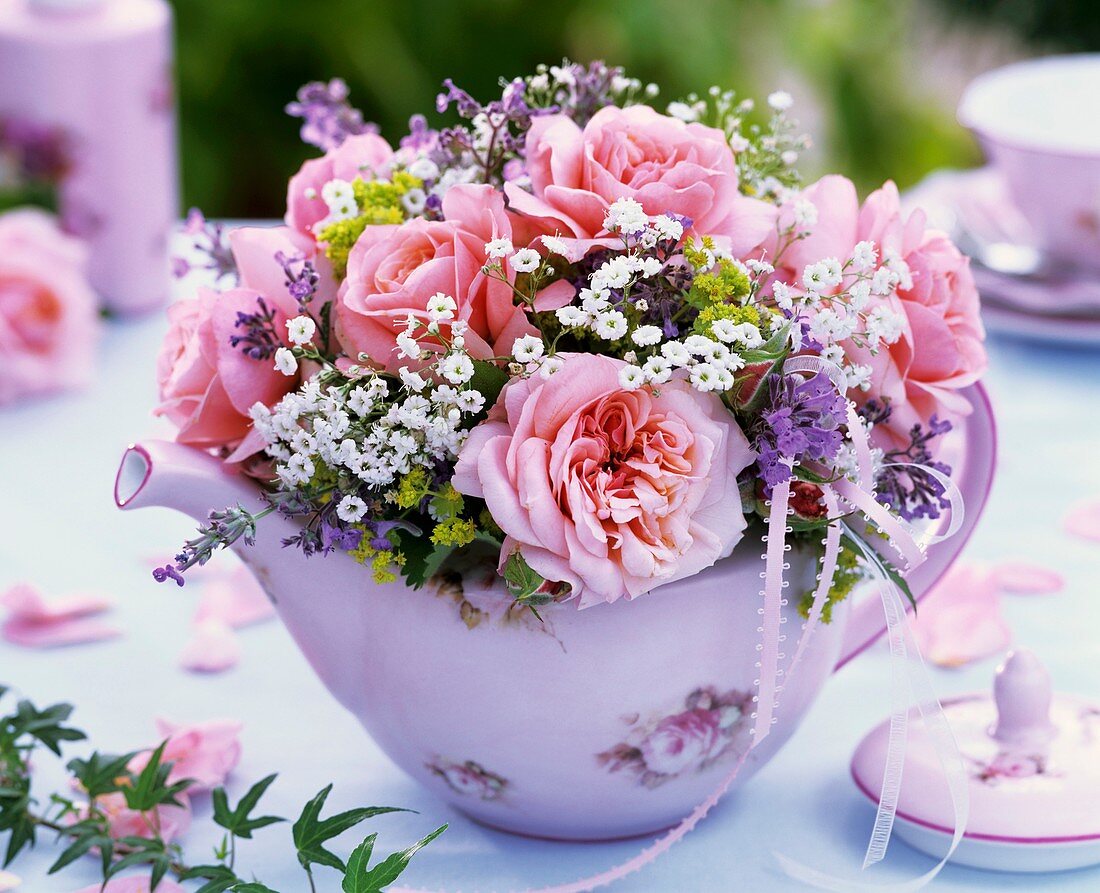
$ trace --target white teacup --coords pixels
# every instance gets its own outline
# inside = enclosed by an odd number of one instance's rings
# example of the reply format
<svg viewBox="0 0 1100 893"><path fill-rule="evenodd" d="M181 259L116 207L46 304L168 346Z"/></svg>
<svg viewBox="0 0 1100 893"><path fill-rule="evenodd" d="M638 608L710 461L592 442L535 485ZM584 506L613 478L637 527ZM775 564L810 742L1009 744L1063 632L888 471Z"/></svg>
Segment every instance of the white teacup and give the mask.
<svg viewBox="0 0 1100 893"><path fill-rule="evenodd" d="M991 163L1004 178L1013 201L1031 224L1039 247L1052 257L1100 270L1100 53L1049 57L1012 64L981 75L966 90L958 108L958 120L977 135Z"/></svg>

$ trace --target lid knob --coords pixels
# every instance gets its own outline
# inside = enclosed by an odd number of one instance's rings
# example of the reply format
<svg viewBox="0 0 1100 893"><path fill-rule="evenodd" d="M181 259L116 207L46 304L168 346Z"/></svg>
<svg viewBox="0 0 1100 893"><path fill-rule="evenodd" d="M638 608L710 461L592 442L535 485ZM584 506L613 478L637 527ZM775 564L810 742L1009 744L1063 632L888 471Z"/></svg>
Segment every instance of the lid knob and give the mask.
<svg viewBox="0 0 1100 893"><path fill-rule="evenodd" d="M990 732L991 736L1005 748L1011 750L1031 750L1040 749L1054 738L1057 732L1049 717L1053 692L1050 674L1031 650L1012 651L997 671L994 683L994 698L997 710L997 720Z"/></svg>

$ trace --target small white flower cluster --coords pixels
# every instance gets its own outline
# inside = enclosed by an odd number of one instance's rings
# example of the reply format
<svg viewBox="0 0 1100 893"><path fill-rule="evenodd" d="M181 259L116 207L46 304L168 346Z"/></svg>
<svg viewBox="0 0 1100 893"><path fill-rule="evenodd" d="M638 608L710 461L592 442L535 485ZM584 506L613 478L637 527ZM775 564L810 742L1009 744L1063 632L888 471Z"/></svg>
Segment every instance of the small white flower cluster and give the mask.
<svg viewBox="0 0 1100 893"><path fill-rule="evenodd" d="M464 418L483 411L486 400L480 392L468 386L475 373L473 362L464 349L465 322L455 320L456 301L440 292L429 301L427 324L410 315L397 339L399 355L423 363L430 355L417 338L429 335L445 346L434 362L418 371L403 365L395 378L357 367L350 368L339 386L322 387L322 377L334 375L330 369L316 375L269 409L259 402L249 411L256 429L265 437L267 454L276 461L276 474L286 487L297 488L308 484L322 465L332 470L345 471L372 488L387 488L416 466L432 468L455 459L468 434L464 427ZM359 520L357 496L338 513L345 521ZM450 324L447 338L441 333L440 323Z"/></svg>

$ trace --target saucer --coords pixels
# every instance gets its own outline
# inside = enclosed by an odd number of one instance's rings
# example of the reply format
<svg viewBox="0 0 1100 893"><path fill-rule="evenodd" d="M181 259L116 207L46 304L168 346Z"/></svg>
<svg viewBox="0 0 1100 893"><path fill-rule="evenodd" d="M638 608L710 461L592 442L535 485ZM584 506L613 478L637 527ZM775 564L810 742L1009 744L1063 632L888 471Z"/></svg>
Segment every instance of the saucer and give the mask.
<svg viewBox="0 0 1100 893"><path fill-rule="evenodd" d="M1063 344L1100 345L1100 273L1081 269L1041 269L1043 261L1034 246L1027 221L1009 200L999 173L988 167L965 171L941 171L932 174L903 196L905 211L924 209L930 225L946 231L972 259L971 268L982 299L982 318L990 330L1022 338ZM1039 269L1010 272L983 264L982 254L1011 262L1019 257L1036 264Z"/></svg>

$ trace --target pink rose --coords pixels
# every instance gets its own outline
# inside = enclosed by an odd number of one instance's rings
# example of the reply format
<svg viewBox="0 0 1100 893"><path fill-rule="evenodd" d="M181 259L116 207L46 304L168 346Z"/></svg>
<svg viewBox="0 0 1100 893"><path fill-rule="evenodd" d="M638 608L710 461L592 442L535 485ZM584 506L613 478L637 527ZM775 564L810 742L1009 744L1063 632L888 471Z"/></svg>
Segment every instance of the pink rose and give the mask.
<svg viewBox="0 0 1100 893"><path fill-rule="evenodd" d="M523 308L515 304L512 286L481 271L487 260L484 244L496 238L512 238L511 222L501 194L488 185L467 185L450 188L443 200L444 221L430 221L417 218L400 225L380 225L368 227L349 254L347 278L340 291L335 316L339 340L351 357L365 351L377 365L393 370L410 363L395 352L396 339L410 313L426 321L428 301L439 291L455 299L457 305L456 318L467 323L466 350L477 359L510 353L514 339L535 332Z"/></svg>
<svg viewBox="0 0 1100 893"><path fill-rule="evenodd" d="M880 262L887 251L895 251L909 266L912 284L884 297L873 297L867 311L882 305L904 316L906 323L901 338L892 345L881 345L877 355L850 342L844 347L852 362L872 367L871 390L851 392L860 404L870 399L889 399L892 412L885 431L895 440L907 444L909 431L915 423L926 424L933 414L949 420L966 416L970 405L956 392L978 380L987 365L978 294L966 259L942 232L925 229L926 216L919 210L903 220L896 185L889 183L868 197L861 209L854 185L844 177L828 175L802 192L800 197L816 205L819 217L808 238L793 243L783 254L779 277L799 284L804 266L830 256L846 262L858 241L874 241ZM780 213L784 223L791 211L788 207Z"/></svg>
<svg viewBox="0 0 1100 893"><path fill-rule="evenodd" d="M150 822L155 823L160 835L167 843L184 835L190 827L192 815L190 801L186 794L178 794L179 806L165 804L158 807L151 813L143 813L128 807L123 792L114 792L98 796L95 802L100 812L107 818L110 836L116 840L125 837L137 837L150 838L154 835ZM82 807L69 818L74 822L86 816L86 807Z"/></svg>
<svg viewBox="0 0 1100 893"><path fill-rule="evenodd" d="M295 242L302 248L311 248L315 242L314 226L328 216L329 210L321 194L323 186L334 179L349 181L359 178L370 180L385 174L394 154L392 149L383 138L375 134L351 135L338 147L329 151L323 157L307 160L288 183L286 222L293 232Z"/></svg>
<svg viewBox="0 0 1100 893"><path fill-rule="evenodd" d="M248 410L258 401L270 406L299 384L299 376L285 376L274 369L273 347L257 358L245 353L245 345L232 346L231 338L247 334L247 326L239 324L240 314L251 315L261 312L261 299L272 316L270 325L278 347L287 344L286 320L298 314L297 302L289 296L282 271L274 257L275 252L296 253L284 229L245 228L232 235L232 245L244 285L220 293L201 287L196 298L178 302L168 307L169 327L156 365L161 402L155 413L169 418L178 428L177 441L206 448L236 447L227 461L241 461L264 447L262 438L252 428ZM330 280L326 288L330 296L334 287ZM325 300L320 292L316 302Z"/></svg>
<svg viewBox="0 0 1100 893"><path fill-rule="evenodd" d="M740 194L735 157L722 131L659 114L650 107L639 105L625 108L607 107L597 112L582 130L565 115L536 116L526 138L527 170L532 185L529 192L512 182L504 185L511 208L540 221L549 233L559 232L588 243L608 235L602 225L609 205L624 196L636 199L650 216L668 213L692 218L694 232L720 237L734 254L743 255L759 245L775 227L774 207Z"/></svg>
<svg viewBox="0 0 1100 893"><path fill-rule="evenodd" d="M169 777L170 784L188 778L194 783L188 788L191 793L211 790L224 784L229 774L239 763L241 752L239 737L242 723L224 720L188 725L177 725L162 719L157 719L157 731L160 739L167 741L162 760L173 764ZM144 752L133 758L128 767L134 773L140 772L148 763L150 752Z"/></svg>
<svg viewBox="0 0 1100 893"><path fill-rule="evenodd" d="M640 748L647 770L664 775L675 775L691 767L696 767L713 754L720 740L718 713L712 710L694 709L663 719L643 742Z"/></svg>
<svg viewBox="0 0 1100 893"><path fill-rule="evenodd" d="M624 362L596 354L563 355L565 365L548 379L538 376L509 383L487 421L475 428L460 453L453 482L460 492L484 498L493 517L507 535L501 563L517 548L531 567L548 580L569 583L583 606L640 595L661 584L692 575L731 553L745 528L736 478L755 458L736 421L715 395L703 395L677 379L661 387L659 397L647 390L624 391L617 380Z"/></svg>
<svg viewBox="0 0 1100 893"><path fill-rule="evenodd" d="M61 232L52 216L36 210L25 209L0 214L0 405L25 397L83 385L92 375L94 348L99 328L96 297L84 276L88 253L83 243Z"/></svg>

